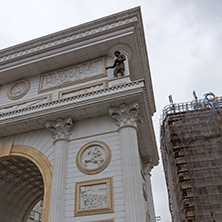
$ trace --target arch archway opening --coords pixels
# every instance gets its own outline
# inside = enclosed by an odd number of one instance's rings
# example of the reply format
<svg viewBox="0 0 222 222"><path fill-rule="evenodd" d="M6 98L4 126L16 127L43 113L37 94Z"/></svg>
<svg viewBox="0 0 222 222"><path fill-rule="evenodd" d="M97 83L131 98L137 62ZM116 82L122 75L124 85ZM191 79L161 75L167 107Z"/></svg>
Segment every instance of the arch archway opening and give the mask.
<svg viewBox="0 0 222 222"><path fill-rule="evenodd" d="M27 222L27 217L32 209L32 205L39 199L43 198L44 194L44 184L42 175L38 167L30 160L26 158L18 156L10 156L6 158L0 158L0 217L2 221L12 222L17 221Z"/></svg>

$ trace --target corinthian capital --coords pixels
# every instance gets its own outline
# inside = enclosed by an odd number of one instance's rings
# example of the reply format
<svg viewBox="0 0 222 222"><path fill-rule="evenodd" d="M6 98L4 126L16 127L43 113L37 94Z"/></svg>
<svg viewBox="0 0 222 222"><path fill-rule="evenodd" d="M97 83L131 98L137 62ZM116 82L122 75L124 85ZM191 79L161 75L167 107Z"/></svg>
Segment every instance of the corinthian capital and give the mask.
<svg viewBox="0 0 222 222"><path fill-rule="evenodd" d="M116 120L117 120L118 123L116 124L120 127L127 126L132 126L137 127L137 124L142 121L141 120L139 110L139 104L136 102L133 103L128 105L126 104L121 104L120 107L116 108L110 108L109 111L109 115Z"/></svg>
<svg viewBox="0 0 222 222"><path fill-rule="evenodd" d="M72 134L70 132L73 125L73 123L71 117L69 117L65 119L58 118L56 121L52 122L46 122L46 128L52 132L53 134L53 138L56 140L69 140L69 136Z"/></svg>

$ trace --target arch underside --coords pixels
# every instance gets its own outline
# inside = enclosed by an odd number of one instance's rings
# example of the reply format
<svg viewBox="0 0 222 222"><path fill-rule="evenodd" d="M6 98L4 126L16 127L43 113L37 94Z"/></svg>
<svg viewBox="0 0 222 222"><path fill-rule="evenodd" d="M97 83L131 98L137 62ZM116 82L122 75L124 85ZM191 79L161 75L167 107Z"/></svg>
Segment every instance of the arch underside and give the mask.
<svg viewBox="0 0 222 222"><path fill-rule="evenodd" d="M34 163L27 159L22 157L12 157L4 160L0 162L0 178L1 176L0 185L0 217L2 221L13 222L23 221L23 217L24 218L30 206L34 201L40 197L43 197L44 191L44 185L41 173Z"/></svg>
<svg viewBox="0 0 222 222"><path fill-rule="evenodd" d="M52 171L52 167L50 163L46 157L40 152L32 147L24 146L13 146L13 143L2 144L2 146L0 149L0 221L9 222L26 222L27 219L30 212L34 206L40 199L44 199L42 217L42 222L47 222L48 218L50 198L51 183Z"/></svg>

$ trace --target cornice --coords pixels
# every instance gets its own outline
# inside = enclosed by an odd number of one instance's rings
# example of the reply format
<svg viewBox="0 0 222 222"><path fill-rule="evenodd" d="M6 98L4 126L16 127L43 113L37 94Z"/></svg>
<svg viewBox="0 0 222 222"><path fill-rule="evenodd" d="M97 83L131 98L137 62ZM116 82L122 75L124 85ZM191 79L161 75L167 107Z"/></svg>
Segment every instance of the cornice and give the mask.
<svg viewBox="0 0 222 222"><path fill-rule="evenodd" d="M117 27L122 28L120 27L137 21L139 19L135 16L133 16L126 19L120 20L116 22L109 23L105 25L94 28L91 28L91 25L89 30L83 31L78 32L80 33L72 34L75 33L75 29L74 29L72 33L65 37L61 37L57 34L58 35L56 40L52 41L44 41L47 43L41 44L36 45L38 46L32 47L27 47L26 46L24 50L16 50L16 54L9 51L6 55L0 58L0 63L4 62L8 62L10 60L15 59L19 59L19 58L24 56L33 54L38 53L44 50L49 50L53 48L61 46L65 44L69 44L75 41L81 40L81 39L86 37L90 37L95 34L99 34L104 31L110 31L111 33L111 30ZM51 35L53 36L57 33L53 34ZM49 34L49 39L51 40L50 36ZM37 39L36 41L40 40L41 39Z"/></svg>
<svg viewBox="0 0 222 222"><path fill-rule="evenodd" d="M22 119L36 117L40 114L42 115L51 113L63 112L75 108L79 108L93 104L103 101L106 101L128 96L130 95L134 95L143 91L144 85L143 79L139 81L136 81L126 84L112 87L108 88L71 97L40 104L38 105L28 107L4 113L0 113L0 119L2 124L4 124L4 120L15 122L13 120L15 117L15 121Z"/></svg>

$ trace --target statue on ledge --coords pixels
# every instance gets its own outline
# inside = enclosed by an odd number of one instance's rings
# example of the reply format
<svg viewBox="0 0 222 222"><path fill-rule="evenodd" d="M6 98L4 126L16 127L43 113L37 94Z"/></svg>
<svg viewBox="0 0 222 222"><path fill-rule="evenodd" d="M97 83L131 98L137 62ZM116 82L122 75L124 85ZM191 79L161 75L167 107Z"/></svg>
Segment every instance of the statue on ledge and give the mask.
<svg viewBox="0 0 222 222"><path fill-rule="evenodd" d="M119 72L122 75L120 76L124 76L125 66L124 62L126 59L125 55L121 54L120 51L115 51L114 54L116 57L115 61L114 62L113 66L106 67L106 70L110 68L115 68L114 71L114 77L119 77L117 76Z"/></svg>

